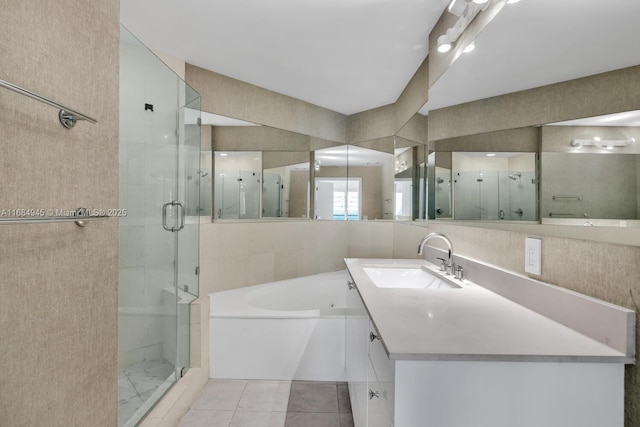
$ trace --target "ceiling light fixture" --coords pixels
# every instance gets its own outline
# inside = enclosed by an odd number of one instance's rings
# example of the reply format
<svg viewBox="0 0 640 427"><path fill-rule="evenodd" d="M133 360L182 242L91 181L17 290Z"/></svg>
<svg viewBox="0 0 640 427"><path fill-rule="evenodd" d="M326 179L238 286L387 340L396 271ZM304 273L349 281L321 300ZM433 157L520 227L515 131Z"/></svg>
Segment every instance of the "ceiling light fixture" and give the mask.
<svg viewBox="0 0 640 427"><path fill-rule="evenodd" d="M475 43L476 42L472 41L463 49L463 53L468 53L472 52L475 48Z"/></svg>
<svg viewBox="0 0 640 427"><path fill-rule="evenodd" d="M449 4L448 11L458 17L453 26L447 29L445 33L438 37L437 41L438 51L442 53L449 52L462 34L478 14L488 8L490 4L490 0L454 0Z"/></svg>
<svg viewBox="0 0 640 427"><path fill-rule="evenodd" d="M448 36L448 35L445 34L438 37L438 48L437 46L438 52L443 53L449 52L452 48L453 45Z"/></svg>

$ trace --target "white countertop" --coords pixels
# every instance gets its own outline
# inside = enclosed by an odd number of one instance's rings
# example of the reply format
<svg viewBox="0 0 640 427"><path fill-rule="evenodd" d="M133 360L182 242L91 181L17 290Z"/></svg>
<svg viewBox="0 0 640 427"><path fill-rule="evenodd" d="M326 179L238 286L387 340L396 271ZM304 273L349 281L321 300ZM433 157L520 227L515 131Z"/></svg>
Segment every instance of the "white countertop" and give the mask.
<svg viewBox="0 0 640 427"><path fill-rule="evenodd" d="M468 281L458 282L460 289L406 289L378 288L364 271L364 267L379 265L423 265L436 270L435 266L425 261L414 260L364 259L345 259L346 264L391 360L451 360L545 362L599 362L622 363L628 362L627 355L478 285Z"/></svg>

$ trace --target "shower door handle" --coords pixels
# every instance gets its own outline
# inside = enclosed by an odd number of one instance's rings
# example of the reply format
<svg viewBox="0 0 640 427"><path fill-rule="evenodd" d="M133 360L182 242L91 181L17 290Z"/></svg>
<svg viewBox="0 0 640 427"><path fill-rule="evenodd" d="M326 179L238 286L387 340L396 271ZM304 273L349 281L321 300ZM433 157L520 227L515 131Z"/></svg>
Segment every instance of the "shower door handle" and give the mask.
<svg viewBox="0 0 640 427"><path fill-rule="evenodd" d="M163 228L167 231L174 232L179 231L183 229L185 225L185 212L184 205L177 201L172 201L164 204L162 208L162 224ZM171 207L176 205L180 210L180 223L178 227L169 227L167 224L167 208Z"/></svg>

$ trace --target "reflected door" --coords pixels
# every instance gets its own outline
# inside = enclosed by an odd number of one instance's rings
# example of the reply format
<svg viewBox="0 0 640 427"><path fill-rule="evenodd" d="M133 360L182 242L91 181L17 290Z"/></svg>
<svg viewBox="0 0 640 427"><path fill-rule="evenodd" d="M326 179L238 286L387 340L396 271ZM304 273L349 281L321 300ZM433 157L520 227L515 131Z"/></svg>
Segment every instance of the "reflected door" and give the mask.
<svg viewBox="0 0 640 427"><path fill-rule="evenodd" d="M263 195L262 199L263 209L262 217L279 217L283 216L283 208L282 210L283 199L282 195L283 191L282 179L279 174L267 173L263 173Z"/></svg>
<svg viewBox="0 0 640 427"><path fill-rule="evenodd" d="M315 207L316 219L333 219L334 203L334 187L333 183L325 181L316 181L316 205Z"/></svg>

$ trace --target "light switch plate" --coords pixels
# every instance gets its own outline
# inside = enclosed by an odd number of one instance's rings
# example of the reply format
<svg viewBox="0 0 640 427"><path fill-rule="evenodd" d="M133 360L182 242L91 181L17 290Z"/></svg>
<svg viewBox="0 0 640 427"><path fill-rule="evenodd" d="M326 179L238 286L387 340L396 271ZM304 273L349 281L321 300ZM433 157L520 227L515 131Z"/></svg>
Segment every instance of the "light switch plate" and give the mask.
<svg viewBox="0 0 640 427"><path fill-rule="evenodd" d="M541 274L541 239L527 238L525 240L525 272L540 276Z"/></svg>

